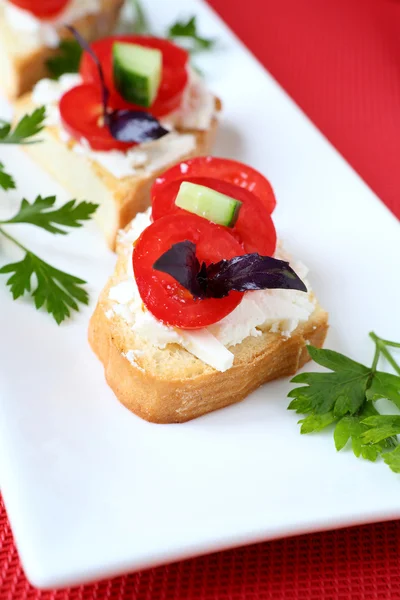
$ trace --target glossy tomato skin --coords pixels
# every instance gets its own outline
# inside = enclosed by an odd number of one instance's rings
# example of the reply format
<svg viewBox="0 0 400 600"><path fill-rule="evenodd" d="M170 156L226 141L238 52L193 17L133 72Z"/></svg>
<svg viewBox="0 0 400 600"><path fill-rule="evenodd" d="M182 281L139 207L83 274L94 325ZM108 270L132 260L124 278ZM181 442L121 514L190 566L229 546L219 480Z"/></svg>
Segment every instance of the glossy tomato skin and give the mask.
<svg viewBox="0 0 400 600"><path fill-rule="evenodd" d="M22 9L30 12L37 17L43 19L49 18L53 17L62 11L65 7L68 4L69 0L10 0L12 4Z"/></svg>
<svg viewBox="0 0 400 600"><path fill-rule="evenodd" d="M208 156L204 156L187 160L174 166L158 177L153 187L152 193L155 194L164 186L177 179L181 179L184 177L207 177L222 180L226 182L234 184L251 192L261 201L269 214L271 215L276 205L276 199L271 185L267 179L260 173L254 169L240 162L223 158Z"/></svg>
<svg viewBox="0 0 400 600"><path fill-rule="evenodd" d="M148 310L159 320L166 324L184 329L198 329L215 323L231 312L240 303L243 293L239 292L231 292L224 298L218 299L214 298L196 299L171 276L153 269L154 262L174 244L182 241L189 240L196 244L196 254L200 262L208 264L242 255L244 251L242 246L226 229L199 217L182 211L181 215L174 214L163 217L150 225L141 235L135 245L132 258L135 277L141 298Z"/></svg>
<svg viewBox="0 0 400 600"><path fill-rule="evenodd" d="M103 68L107 87L110 91L110 106L115 109L149 110L156 118L171 113L180 106L182 95L188 81L187 69L188 53L168 40L149 36L118 35L104 38L91 44L91 47L100 61ZM127 102L118 92L114 86L113 73L112 48L113 43L118 42L133 43L148 47L159 49L163 56L162 78L158 94L150 109ZM80 73L84 81L99 84L99 80L97 68L93 60L88 53L84 51L80 66Z"/></svg>
<svg viewBox="0 0 400 600"><path fill-rule="evenodd" d="M208 177L188 177L180 174L180 178L161 185L158 184L160 178L157 179L151 190L152 206L152 217L154 221L168 214L187 214L189 213L175 205L175 200L182 182L187 181L208 187L242 202L238 218L233 228L225 228L242 243L246 253L258 252L262 256L273 256L276 246L276 231L270 215L257 197L246 189L225 181Z"/></svg>
<svg viewBox="0 0 400 600"><path fill-rule="evenodd" d="M59 105L60 114L63 126L68 133L75 139L79 141L83 138L88 141L92 149L106 151L114 149L119 150L126 150L135 144L120 142L113 138L107 127L102 124L102 117L103 113L100 88L92 84L84 84L75 87L64 94L61 99Z"/></svg>

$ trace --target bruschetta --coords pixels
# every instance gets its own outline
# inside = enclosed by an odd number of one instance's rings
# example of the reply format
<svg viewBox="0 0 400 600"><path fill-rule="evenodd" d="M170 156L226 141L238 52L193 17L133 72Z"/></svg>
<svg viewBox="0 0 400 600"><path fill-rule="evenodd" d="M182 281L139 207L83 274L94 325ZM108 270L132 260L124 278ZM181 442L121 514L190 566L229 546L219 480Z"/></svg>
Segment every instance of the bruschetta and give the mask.
<svg viewBox="0 0 400 600"><path fill-rule="evenodd" d="M127 225L136 214L149 206L151 185L160 174L178 161L211 152L217 129L217 117L222 104L208 88L202 78L188 66L188 53L168 40L151 37L126 35L109 37L91 44L91 53L84 51L79 73L63 75L57 82L45 78L36 84L32 93L21 98L17 103L18 116L44 104L47 112L46 129L39 134L44 142L23 147L27 153L63 185L73 196L94 201L100 205L96 215L110 248L114 248L117 231ZM134 137L125 142L127 126L120 139L107 124L105 118L115 119L116 114L120 121L133 115L139 140ZM107 112L103 112L104 84L108 98ZM103 72L100 78L97 59ZM140 96L140 89L145 90L144 95ZM121 56L115 52L121 49Z"/></svg>
<svg viewBox="0 0 400 600"><path fill-rule="evenodd" d="M322 347L327 332L329 315L320 306L310 286L306 266L289 256L277 238L271 213L276 203L271 186L261 174L245 165L225 159L202 157L182 162L157 179L151 190L152 207L140 214L119 234L117 246L118 258L115 270L102 292L89 326L89 342L104 366L106 380L119 400L132 412L149 421L160 423L183 422L240 401L259 386L275 378L292 375L310 359L306 344Z"/></svg>

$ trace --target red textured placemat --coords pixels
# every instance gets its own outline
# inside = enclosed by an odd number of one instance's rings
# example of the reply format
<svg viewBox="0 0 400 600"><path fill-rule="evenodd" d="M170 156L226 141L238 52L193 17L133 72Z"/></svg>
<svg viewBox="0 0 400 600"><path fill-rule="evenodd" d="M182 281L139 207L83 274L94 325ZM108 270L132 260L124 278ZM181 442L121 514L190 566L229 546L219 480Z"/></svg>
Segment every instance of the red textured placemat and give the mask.
<svg viewBox="0 0 400 600"><path fill-rule="evenodd" d="M246 0L209 0L251 49L394 213L400 216L400 181L398 165L400 154L400 0ZM104 598L112 600L170 600L252 599L291 600L371 600L400 599L399 539L400 523L394 522L294 538L217 554L97 584L59 592L36 592L26 581L19 562L3 506L0 503L0 600L100 600Z"/></svg>
<svg viewBox="0 0 400 600"><path fill-rule="evenodd" d="M276 541L211 555L110 580L93 585L55 592L40 592L31 587L23 575L2 502L0 508L0 600L233 600L337 600L350 598L354 600L395 600L400 598L400 572L399 568L400 546L400 525L397 521Z"/></svg>

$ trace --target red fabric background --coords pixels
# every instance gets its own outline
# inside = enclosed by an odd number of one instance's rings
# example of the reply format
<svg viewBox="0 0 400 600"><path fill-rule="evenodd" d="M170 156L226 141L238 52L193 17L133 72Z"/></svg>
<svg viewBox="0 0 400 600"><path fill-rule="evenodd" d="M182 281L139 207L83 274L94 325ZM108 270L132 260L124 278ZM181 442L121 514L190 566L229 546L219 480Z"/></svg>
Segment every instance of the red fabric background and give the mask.
<svg viewBox="0 0 400 600"><path fill-rule="evenodd" d="M215 8L394 213L400 218L400 0L237 0L208 0ZM4 509L0 503L0 600L159 600L263 599L278 600L371 600L400 599L400 522L394 522L306 536L253 546L180 563L90 586L52 593L35 591L27 582L21 569Z"/></svg>
<svg viewBox="0 0 400 600"><path fill-rule="evenodd" d="M267 68L391 210L400 218L400 0L209 0L210 3Z"/></svg>

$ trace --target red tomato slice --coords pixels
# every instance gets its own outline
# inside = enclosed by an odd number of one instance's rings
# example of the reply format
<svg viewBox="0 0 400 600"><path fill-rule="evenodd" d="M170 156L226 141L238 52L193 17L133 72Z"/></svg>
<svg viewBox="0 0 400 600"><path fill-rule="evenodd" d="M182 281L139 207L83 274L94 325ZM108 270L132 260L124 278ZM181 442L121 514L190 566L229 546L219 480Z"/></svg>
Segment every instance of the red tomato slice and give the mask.
<svg viewBox="0 0 400 600"><path fill-rule="evenodd" d="M156 117L162 116L174 111L180 106L182 95L187 83L188 77L186 67L188 60L188 53L167 40L148 36L118 35L105 38L95 42L91 46L96 55L100 61L104 71L106 84L110 91L110 107L117 109L123 109L127 108L141 110L148 110ZM162 81L156 98L152 106L148 109L127 102L117 91L114 85L112 59L112 46L117 41L134 43L161 50L163 57ZM88 53L84 51L80 66L80 73L85 82L99 83L99 79L96 65Z"/></svg>
<svg viewBox="0 0 400 600"><path fill-rule="evenodd" d="M40 18L49 18L54 16L58 13L62 11L67 4L69 0L10 0L12 3L20 8L28 11Z"/></svg>
<svg viewBox="0 0 400 600"><path fill-rule="evenodd" d="M153 269L154 262L174 244L188 239L196 244L196 254L200 262L212 263L244 254L242 246L227 230L195 215L191 215L182 211L181 215L171 215L163 217L152 224L142 233L134 248L133 255L133 267L136 281L142 300L150 312L159 320L167 324L185 329L195 329L205 327L218 321L234 310L241 300L243 292L230 292L228 296L220 299L212 298L196 299L171 276Z"/></svg>
<svg viewBox="0 0 400 600"><path fill-rule="evenodd" d="M163 185L158 185L159 177L151 189L152 207L152 216L154 221L168 214L188 214L186 210L181 209L174 204L182 181L187 181L208 187L242 202L238 219L233 228L226 228L241 242L248 253L256 252L265 256L273 256L276 246L276 231L270 215L257 197L246 189L225 181L208 177L186 177L181 174L180 178Z"/></svg>
<svg viewBox="0 0 400 600"><path fill-rule="evenodd" d="M126 150L135 144L117 141L112 136L107 127L101 124L103 111L101 99L101 91L96 85L90 84L84 84L75 87L64 94L61 99L59 105L60 114L63 126L71 136L79 141L83 138L89 142L91 149L98 150Z"/></svg>
<svg viewBox="0 0 400 600"><path fill-rule="evenodd" d="M229 159L207 156L190 159L177 165L164 172L162 176L158 177L153 187L154 194L159 189L176 179L182 180L183 176L188 177L208 177L225 181L239 186L246 189L251 192L261 200L270 215L276 206L276 199L272 188L268 180L256 170L240 162Z"/></svg>

